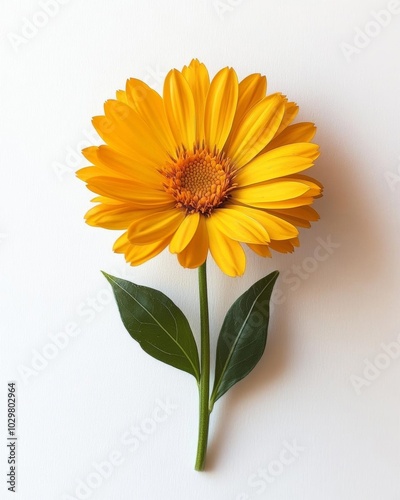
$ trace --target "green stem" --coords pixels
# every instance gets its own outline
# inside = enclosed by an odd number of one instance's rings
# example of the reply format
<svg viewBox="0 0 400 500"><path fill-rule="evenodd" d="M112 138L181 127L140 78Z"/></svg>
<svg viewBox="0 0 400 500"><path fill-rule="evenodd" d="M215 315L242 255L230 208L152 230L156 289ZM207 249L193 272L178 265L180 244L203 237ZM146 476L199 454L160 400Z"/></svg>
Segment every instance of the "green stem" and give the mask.
<svg viewBox="0 0 400 500"><path fill-rule="evenodd" d="M199 286L200 308L201 332L201 373L199 387L200 406L199 413L199 425L198 444L195 470L200 471L204 470L207 446L209 425L209 417L210 413L208 408L209 398L210 357L209 321L207 286L206 262L198 269Z"/></svg>

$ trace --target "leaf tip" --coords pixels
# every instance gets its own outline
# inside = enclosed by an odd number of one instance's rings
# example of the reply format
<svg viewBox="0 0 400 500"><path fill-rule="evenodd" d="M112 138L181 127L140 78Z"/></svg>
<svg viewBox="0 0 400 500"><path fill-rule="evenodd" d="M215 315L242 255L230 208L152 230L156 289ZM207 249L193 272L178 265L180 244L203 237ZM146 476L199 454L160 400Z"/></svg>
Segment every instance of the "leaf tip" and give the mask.
<svg viewBox="0 0 400 500"><path fill-rule="evenodd" d="M111 283L111 278L112 278L114 277L104 271L100 270L102 271L100 271L107 280L108 281Z"/></svg>

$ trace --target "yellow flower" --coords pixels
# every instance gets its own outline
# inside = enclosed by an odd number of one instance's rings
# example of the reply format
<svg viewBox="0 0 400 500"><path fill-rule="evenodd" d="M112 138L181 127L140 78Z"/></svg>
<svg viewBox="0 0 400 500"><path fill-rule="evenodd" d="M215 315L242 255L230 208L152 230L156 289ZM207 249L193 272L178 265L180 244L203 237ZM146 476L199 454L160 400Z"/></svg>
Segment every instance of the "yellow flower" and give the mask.
<svg viewBox="0 0 400 500"><path fill-rule="evenodd" d="M298 243L298 227L310 227L310 221L318 220L318 215L310 206L314 199L321 195L322 185L310 177L299 173L312 166L318 155L318 146L310 143L316 130L311 122L292 124L299 107L280 93L266 95L266 77L253 73L239 83L233 68L224 68L210 81L207 67L195 59L181 71L173 69L166 76L162 97L141 80L128 79L125 91L117 91L116 100L107 100L104 106L105 115L93 118L94 127L106 144L85 149L83 153L92 165L79 171L77 176L87 183L87 188L99 195L91 201L99 203L86 214L86 222L93 226L126 231L114 243L114 251L125 254L126 260L133 265L138 265L154 257L167 247L176 254L181 265L188 268L197 268L203 264L209 252L223 272L231 276L242 275L245 269L244 243L262 257L270 256L270 249L290 253Z"/></svg>

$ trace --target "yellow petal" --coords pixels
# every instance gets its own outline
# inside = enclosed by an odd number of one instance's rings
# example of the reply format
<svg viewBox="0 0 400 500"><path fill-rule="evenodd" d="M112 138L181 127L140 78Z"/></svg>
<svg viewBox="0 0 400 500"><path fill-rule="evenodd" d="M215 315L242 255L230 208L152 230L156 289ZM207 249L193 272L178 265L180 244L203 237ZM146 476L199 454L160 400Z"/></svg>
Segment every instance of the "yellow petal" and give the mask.
<svg viewBox="0 0 400 500"><path fill-rule="evenodd" d="M115 242L113 249L116 253L121 253L125 254L126 261L130 263L132 266L136 266L140 265L154 257L163 251L169 243L170 237L157 242L141 246L131 244L127 237L127 231Z"/></svg>
<svg viewBox="0 0 400 500"><path fill-rule="evenodd" d="M118 205L122 204L120 200L115 200L115 199L104 196L97 196L89 201L96 203L101 203L110 205L111 204Z"/></svg>
<svg viewBox="0 0 400 500"><path fill-rule="evenodd" d="M273 212L278 215L281 219L285 220L296 227L300 227L309 228L311 227L311 223L309 221L291 216L283 214L280 214L278 210L270 210L268 211ZM301 208L305 208L307 207L303 207Z"/></svg>
<svg viewBox="0 0 400 500"><path fill-rule="evenodd" d="M146 186L150 186L159 189L163 186L163 180L160 173L153 167L145 166L136 159L130 158L122 154L106 145L101 145L103 146L86 148L81 153L92 162L94 166L86 167L77 171L76 174L80 179L86 181L92 177L103 176L107 176L131 180L144 183Z"/></svg>
<svg viewBox="0 0 400 500"><path fill-rule="evenodd" d="M114 141L116 134L125 145L128 155L124 151L120 151L128 156L138 157L141 161L157 165L163 165L168 158L168 155L166 151L157 140L154 130L151 130L139 114L126 104L115 100L109 100L105 102L104 107L106 118L109 119L114 127L110 135Z"/></svg>
<svg viewBox="0 0 400 500"><path fill-rule="evenodd" d="M259 202L253 203L254 208L273 210L285 209L304 206L307 205L311 205L315 199L313 197L305 196L301 196L292 199L284 200L273 202Z"/></svg>
<svg viewBox="0 0 400 500"><path fill-rule="evenodd" d="M297 238L292 240L278 241L271 241L270 246L270 248L281 253L292 253L294 250L294 246L299 246L298 240Z"/></svg>
<svg viewBox="0 0 400 500"><path fill-rule="evenodd" d="M178 254L178 260L181 265L186 268L191 268L191 269L200 267L205 261L207 257L209 247L209 243L205 217L201 216L197 228L196 232L191 240L184 250Z"/></svg>
<svg viewBox="0 0 400 500"><path fill-rule="evenodd" d="M92 146L82 149L82 153L83 155L90 163L95 164L96 162L97 156L97 152L98 146Z"/></svg>
<svg viewBox="0 0 400 500"><path fill-rule="evenodd" d="M270 239L279 240L291 239L298 236L298 232L297 228L285 220L264 210L256 209L243 206L235 206L236 212L240 212L254 219L266 229L269 235Z"/></svg>
<svg viewBox="0 0 400 500"><path fill-rule="evenodd" d="M130 224L135 221L150 215L154 214L155 210L154 208L150 209L146 209L139 207L137 207L130 203L124 203L118 202L118 204L102 204L92 208L84 217L88 218L87 223L94 226L105 227L108 229L127 229ZM175 207L172 204L166 207L166 211ZM110 225L115 225L115 227L107 227Z"/></svg>
<svg viewBox="0 0 400 500"><path fill-rule="evenodd" d="M118 90L116 93L116 98L117 100L126 104L128 104L127 96L125 91L122 90Z"/></svg>
<svg viewBox="0 0 400 500"><path fill-rule="evenodd" d="M109 145L115 149L125 154L130 155L134 154L129 144L127 144L118 132L117 126L110 119L105 116L96 116L92 118L92 123L97 132L105 143Z"/></svg>
<svg viewBox="0 0 400 500"><path fill-rule="evenodd" d="M306 142L298 142L285 145L281 146L272 150L265 154L271 155L271 157L278 156L300 156L305 158L309 158L315 160L319 155L319 147L317 144Z"/></svg>
<svg viewBox="0 0 400 500"><path fill-rule="evenodd" d="M237 109L235 115L232 130L234 131L250 108L254 106L258 102L265 97L267 86L266 77L259 74L252 74L243 79L239 84L239 88Z"/></svg>
<svg viewBox="0 0 400 500"><path fill-rule="evenodd" d="M86 182L92 177L98 176L100 175L104 175L104 173L102 170L95 167L85 167L76 171L76 176L81 180L85 182Z"/></svg>
<svg viewBox="0 0 400 500"><path fill-rule="evenodd" d="M210 251L214 260L223 272L228 275L233 277L240 276L245 272L246 258L244 251L239 242L238 242L226 237L214 224L213 217L206 218L206 220Z"/></svg>
<svg viewBox="0 0 400 500"><path fill-rule="evenodd" d="M256 158L240 170L235 177L235 182L237 182L240 187L264 182L302 171L310 167L314 164L310 159L298 156L278 157L268 156L269 152Z"/></svg>
<svg viewBox="0 0 400 500"><path fill-rule="evenodd" d="M266 152L258 155L254 161L258 161L258 158L271 159L282 157L297 156L307 158L314 160L319 157L319 146L315 144L307 142L299 142L285 145L269 150ZM247 165L246 166L241 168L247 168ZM251 161L248 165L252 163Z"/></svg>
<svg viewBox="0 0 400 500"><path fill-rule="evenodd" d="M122 201L130 202L137 206L146 208L168 206L174 201L171 198L165 191L146 188L142 185L129 180L103 176L90 178L88 182L87 187L95 193Z"/></svg>
<svg viewBox="0 0 400 500"><path fill-rule="evenodd" d="M132 78L127 81L126 88L127 103L137 112L146 123L148 127L152 130L154 135L169 155L174 155L176 151L176 144L172 135L165 112L162 99L160 95L146 84L140 80Z"/></svg>
<svg viewBox="0 0 400 500"><path fill-rule="evenodd" d="M278 202L279 203L284 200L290 200L302 196L307 193L307 196L310 188L307 184L299 182L282 180L278 180L276 181L271 181L267 183L254 185L232 191L232 200L241 202L247 205L252 205L260 207L268 208L270 203Z"/></svg>
<svg viewBox="0 0 400 500"><path fill-rule="evenodd" d="M165 79L163 95L164 99L164 104L168 121L175 140L178 147L184 146L187 149L192 149L195 143L196 139L195 102L189 84L181 73L174 69L169 72Z"/></svg>
<svg viewBox="0 0 400 500"><path fill-rule="evenodd" d="M131 245L127 237L127 231L126 231L116 240L113 246L113 251L117 253L124 253L128 248Z"/></svg>
<svg viewBox="0 0 400 500"><path fill-rule="evenodd" d="M273 213L279 217L283 217L290 222L293 221L293 224L298 225L296 226L310 227L309 221L315 221L319 220L319 215L312 207L306 206L304 207L300 207L283 209L279 210L274 210Z"/></svg>
<svg viewBox="0 0 400 500"><path fill-rule="evenodd" d="M150 244L142 246L134 245L129 249L125 255L127 261L133 266L137 266L142 264L153 258L162 252L168 245L170 238L169 238Z"/></svg>
<svg viewBox="0 0 400 500"><path fill-rule="evenodd" d="M259 223L256 219L252 218L249 214L242 210L236 210L236 206L231 206L228 208L221 208L214 211L211 216L215 228L217 229L227 237L234 240L248 243L263 244L269 242L270 239L268 234L263 225Z"/></svg>
<svg viewBox="0 0 400 500"><path fill-rule="evenodd" d="M176 209L156 211L152 214L132 222L128 230L128 237L131 243L138 245L145 245L159 241L171 236L178 228L185 218L184 212Z"/></svg>
<svg viewBox="0 0 400 500"><path fill-rule="evenodd" d="M92 147L86 148L82 151L83 155L95 166L85 167L81 169L76 172L77 177L87 182L90 178L100 176L110 176L120 178L131 179L132 176L127 174L128 173L117 169L115 169L106 164L99 156L100 148L107 147L109 146L102 146L98 147Z"/></svg>
<svg viewBox="0 0 400 500"><path fill-rule="evenodd" d="M291 175L285 178L292 181L297 181L309 186L309 191L307 192L307 196L320 197L323 191L323 185L318 181L311 177L301 174Z"/></svg>
<svg viewBox="0 0 400 500"><path fill-rule="evenodd" d="M134 180L148 187L152 187L156 189L162 189L163 179L160 173L154 168L145 166L135 158L130 158L114 150L108 146L100 146L98 149L97 156L99 160L111 170L118 174Z"/></svg>
<svg viewBox="0 0 400 500"><path fill-rule="evenodd" d="M88 225L110 229L127 229L132 220L135 215L136 210L129 204L111 205L106 205L102 204L94 207L87 212L85 216L86 221Z"/></svg>
<svg viewBox="0 0 400 500"><path fill-rule="evenodd" d="M198 224L199 224L200 214L197 212L192 214L187 215L176 231L174 235L171 240L169 248L172 253L179 253L183 251L187 246L190 242L197 230Z"/></svg>
<svg viewBox="0 0 400 500"><path fill-rule="evenodd" d="M212 81L209 90L206 103L204 123L206 144L212 149L215 147L221 151L230 133L237 106L238 94L238 82L236 74L232 68L224 68L218 72Z"/></svg>
<svg viewBox="0 0 400 500"><path fill-rule="evenodd" d="M229 143L226 147L227 154L233 161L236 167L239 168L246 164L260 152L273 137L281 122L285 107L285 99L279 94L274 94L263 99L250 109L243 119L235 135L231 137Z"/></svg>
<svg viewBox="0 0 400 500"><path fill-rule="evenodd" d="M205 138L204 131L204 119L206 99L210 85L210 81L208 71L205 65L194 58L188 66L184 66L182 73L188 83L193 95L195 105L196 123L196 142L201 145Z"/></svg>
<svg viewBox="0 0 400 500"><path fill-rule="evenodd" d="M298 114L299 108L294 102L286 102L285 105L285 110L284 115L282 119L282 121L276 133L275 132L275 137L280 134L283 130L289 126Z"/></svg>
<svg viewBox="0 0 400 500"><path fill-rule="evenodd" d="M248 247L257 254L262 257L271 257L271 253L269 249L268 245L260 245L248 244Z"/></svg>
<svg viewBox="0 0 400 500"><path fill-rule="evenodd" d="M267 145L263 151L264 152L271 150L278 147L294 143L303 142L309 142L314 138L316 131L316 126L312 123L306 122L302 122L297 124L291 125L284 129L280 134L273 138L271 142Z"/></svg>

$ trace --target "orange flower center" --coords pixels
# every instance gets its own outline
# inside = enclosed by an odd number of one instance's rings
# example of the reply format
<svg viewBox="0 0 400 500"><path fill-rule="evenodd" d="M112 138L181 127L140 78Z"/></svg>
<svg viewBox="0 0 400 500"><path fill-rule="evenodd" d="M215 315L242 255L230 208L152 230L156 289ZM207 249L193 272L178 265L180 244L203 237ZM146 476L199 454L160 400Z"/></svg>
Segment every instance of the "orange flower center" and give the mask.
<svg viewBox="0 0 400 500"><path fill-rule="evenodd" d="M185 151L180 153L178 158L168 163L161 171L166 180L163 185L166 191L171 194L176 201L176 208L185 208L188 214L198 212L208 215L227 200L229 193L235 186L232 181L234 172L232 165L229 159L219 152L210 153L208 149L204 148L191 151Z"/></svg>

